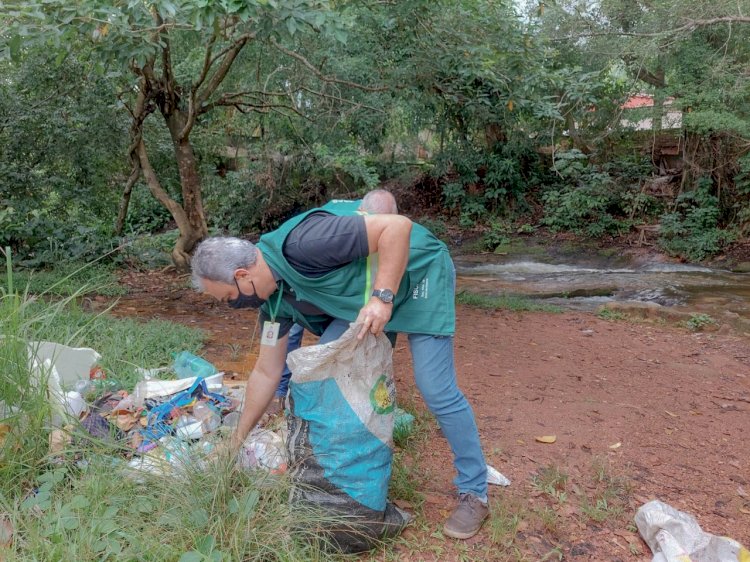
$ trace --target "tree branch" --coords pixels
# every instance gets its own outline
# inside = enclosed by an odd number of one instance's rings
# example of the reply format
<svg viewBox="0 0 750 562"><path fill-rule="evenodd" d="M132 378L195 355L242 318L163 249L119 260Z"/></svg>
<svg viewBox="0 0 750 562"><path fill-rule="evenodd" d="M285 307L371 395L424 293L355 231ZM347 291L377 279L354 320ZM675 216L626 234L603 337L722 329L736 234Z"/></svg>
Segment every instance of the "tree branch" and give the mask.
<svg viewBox="0 0 750 562"><path fill-rule="evenodd" d="M380 113L388 113L382 109L358 102L354 101L338 96L323 93L322 91L316 91L303 86L301 86L297 89L307 92L316 96L344 103L349 104L358 108L365 108Z"/></svg>
<svg viewBox="0 0 750 562"><path fill-rule="evenodd" d="M255 37L255 33L242 35L229 46L214 57L210 58L211 49L215 36L211 40L204 59L204 66L198 83L191 92L187 119L183 128L179 135L181 139L185 139L190 133L198 115L206 112L203 107L206 101L215 91L225 78L236 58L246 43ZM212 65L221 57L221 63L199 94L198 90L205 81Z"/></svg>
<svg viewBox="0 0 750 562"><path fill-rule="evenodd" d="M573 40L586 37L615 36L619 36L641 38L649 38L662 37L676 34L687 31L691 31L703 27L707 27L721 23L737 23L746 24L750 23L750 17L738 15L739 16L727 16L705 19L686 19L684 24L674 28L656 32L630 32L614 30L598 32L583 33L552 39L555 42Z"/></svg>
<svg viewBox="0 0 750 562"><path fill-rule="evenodd" d="M334 83L344 85L358 89L373 92L386 91L390 88L384 87L371 87L325 75L303 56L282 46L272 38L270 41L275 48L285 54L299 61L307 68L316 75L319 79L329 83Z"/></svg>
<svg viewBox="0 0 750 562"><path fill-rule="evenodd" d="M276 111L280 109L284 109L292 111L301 117L308 119L309 118L294 107L289 105L278 103L256 103L249 101L234 99L225 99L222 97L205 106L210 109L219 106L234 107L242 113L248 113L246 108L259 113L266 113L269 111Z"/></svg>
<svg viewBox="0 0 750 562"><path fill-rule="evenodd" d="M244 34L234 41L232 45L220 53L216 58L211 61L211 66L219 56L223 57L220 65L211 77L203 90L197 97L197 101L199 106L209 98L216 90L225 78L236 58L242 49L250 40L254 39L255 33L251 34Z"/></svg>

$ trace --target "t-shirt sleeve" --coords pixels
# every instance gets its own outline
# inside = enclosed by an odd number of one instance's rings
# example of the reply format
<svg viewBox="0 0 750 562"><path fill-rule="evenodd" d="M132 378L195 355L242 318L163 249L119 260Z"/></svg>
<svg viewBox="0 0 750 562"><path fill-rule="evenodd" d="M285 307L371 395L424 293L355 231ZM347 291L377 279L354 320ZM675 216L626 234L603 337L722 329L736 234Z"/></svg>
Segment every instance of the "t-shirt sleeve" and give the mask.
<svg viewBox="0 0 750 562"><path fill-rule="evenodd" d="M290 232L284 243L283 252L290 265L299 273L308 277L320 277L344 265L369 254L369 247L364 217L360 215L339 216L317 211L306 218Z"/></svg>

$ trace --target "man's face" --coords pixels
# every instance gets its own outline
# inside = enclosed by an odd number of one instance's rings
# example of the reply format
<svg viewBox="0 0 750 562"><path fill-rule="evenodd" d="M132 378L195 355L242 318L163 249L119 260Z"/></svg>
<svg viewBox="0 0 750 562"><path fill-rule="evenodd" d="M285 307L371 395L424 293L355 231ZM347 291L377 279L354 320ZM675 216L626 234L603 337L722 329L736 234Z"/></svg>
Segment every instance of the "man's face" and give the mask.
<svg viewBox="0 0 750 562"><path fill-rule="evenodd" d="M231 300L236 300L239 296L239 290L246 294L253 294L254 290L251 276L247 270L236 270L235 275L236 283L229 284L218 281L203 279L202 283L204 291L203 292L212 296L221 302L226 303Z"/></svg>

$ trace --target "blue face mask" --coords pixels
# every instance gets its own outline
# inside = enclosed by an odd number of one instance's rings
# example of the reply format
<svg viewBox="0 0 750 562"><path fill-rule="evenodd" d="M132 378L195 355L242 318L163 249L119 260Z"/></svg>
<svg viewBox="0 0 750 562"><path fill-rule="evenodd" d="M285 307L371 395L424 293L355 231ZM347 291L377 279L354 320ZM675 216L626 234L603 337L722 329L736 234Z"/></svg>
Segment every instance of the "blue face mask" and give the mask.
<svg viewBox="0 0 750 562"><path fill-rule="evenodd" d="M252 280L251 282L254 293L250 295L243 293L238 284L235 277L235 283L238 290L238 297L227 301L227 303L231 308L236 309L250 308L257 309L267 301L259 296Z"/></svg>

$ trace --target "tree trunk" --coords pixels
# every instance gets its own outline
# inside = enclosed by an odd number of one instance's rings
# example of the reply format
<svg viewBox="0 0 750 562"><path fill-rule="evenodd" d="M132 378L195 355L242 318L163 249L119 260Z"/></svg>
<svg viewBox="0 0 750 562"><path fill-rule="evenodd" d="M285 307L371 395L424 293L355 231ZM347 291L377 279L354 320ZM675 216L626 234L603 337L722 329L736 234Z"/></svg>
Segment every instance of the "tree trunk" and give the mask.
<svg viewBox="0 0 750 562"><path fill-rule="evenodd" d="M137 162L134 162L133 168L124 188L122 198L120 202L117 219L115 224L114 233L116 236L120 236L124 229L124 225L127 215L133 187L140 175L140 167Z"/></svg>
<svg viewBox="0 0 750 562"><path fill-rule="evenodd" d="M172 252L172 258L177 270L184 272L188 271L190 259L189 253L195 245L207 232L205 222L202 230L195 229L189 219L187 214L180 204L170 197L161 185L155 172L150 163L144 142L140 140L136 150L144 178L152 194L169 211L176 222L180 235Z"/></svg>
<svg viewBox="0 0 750 562"><path fill-rule="evenodd" d="M180 234L172 254L176 266L180 269L189 265L189 256L196 244L206 236L208 231L202 203L201 182L194 151L188 137L182 135L186 120L186 116L180 111L173 111L170 115L164 116L171 136L180 179L183 203L182 207L185 217L186 223L184 228L178 223Z"/></svg>
<svg viewBox="0 0 750 562"><path fill-rule="evenodd" d="M565 114L565 121L568 132L574 148L578 149L585 154L591 154L591 149L579 133L572 111L568 110Z"/></svg>

